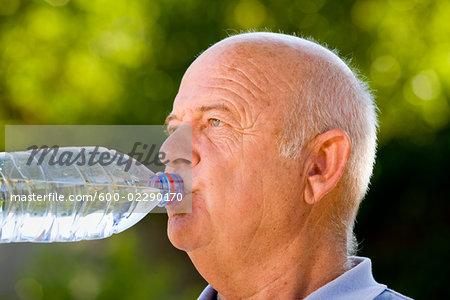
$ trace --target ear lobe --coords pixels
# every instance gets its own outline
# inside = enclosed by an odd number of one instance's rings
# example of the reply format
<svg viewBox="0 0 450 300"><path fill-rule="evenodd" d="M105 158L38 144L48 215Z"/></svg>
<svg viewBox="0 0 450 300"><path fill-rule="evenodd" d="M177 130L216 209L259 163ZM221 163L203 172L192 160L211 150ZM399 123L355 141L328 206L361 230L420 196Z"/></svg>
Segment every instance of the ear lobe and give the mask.
<svg viewBox="0 0 450 300"><path fill-rule="evenodd" d="M309 204L313 204L319 201L336 186L347 164L351 149L350 141L347 135L344 131L337 129L332 129L316 137L313 141L312 151L310 156L306 165L307 182L304 192L304 199Z"/></svg>

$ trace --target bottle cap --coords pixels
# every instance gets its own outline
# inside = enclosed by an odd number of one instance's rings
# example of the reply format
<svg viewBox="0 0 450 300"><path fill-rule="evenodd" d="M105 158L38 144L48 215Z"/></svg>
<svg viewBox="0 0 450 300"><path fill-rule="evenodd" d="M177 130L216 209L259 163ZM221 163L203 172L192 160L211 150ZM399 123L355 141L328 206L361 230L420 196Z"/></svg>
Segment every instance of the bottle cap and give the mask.
<svg viewBox="0 0 450 300"><path fill-rule="evenodd" d="M179 175L171 173L158 173L150 177L149 184L150 186L155 188L160 189L163 194L162 200L157 206L164 207L169 204L174 200L172 199L177 199L177 194L183 195L184 191L184 186L183 181Z"/></svg>

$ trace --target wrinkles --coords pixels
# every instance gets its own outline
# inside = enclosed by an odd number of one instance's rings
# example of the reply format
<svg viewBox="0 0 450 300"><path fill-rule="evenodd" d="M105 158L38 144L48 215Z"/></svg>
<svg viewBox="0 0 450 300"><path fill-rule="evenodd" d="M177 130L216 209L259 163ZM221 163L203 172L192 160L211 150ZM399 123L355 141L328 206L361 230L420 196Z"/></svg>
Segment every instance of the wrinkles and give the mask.
<svg viewBox="0 0 450 300"><path fill-rule="evenodd" d="M210 86L210 88L219 89L224 90L230 92L236 96L240 99L246 102L247 103L249 102L246 99L233 89L225 86Z"/></svg>
<svg viewBox="0 0 450 300"><path fill-rule="evenodd" d="M243 254L244 261L246 261L247 254L248 255L252 255L251 249L256 249L252 247L255 242L257 247L258 240L258 236L259 238L261 234L264 234L263 221L268 219L267 215L266 217L267 212L266 205L267 198L267 194L263 193L262 194L261 203L261 207L257 210L261 212L262 212L260 216L255 230L254 230L252 235ZM263 191L264 189L264 177L260 177L260 184L261 182L260 190ZM241 176L248 176L248 174L244 173L246 174L241 173ZM257 249L260 247L255 248Z"/></svg>
<svg viewBox="0 0 450 300"><path fill-rule="evenodd" d="M212 79L220 79L233 82L234 83L240 86L247 91L252 95L254 99L258 99L257 95L255 95L255 94L252 90L248 88L242 83L237 80L234 79L230 77L215 77ZM261 92L263 92L262 89Z"/></svg>
<svg viewBox="0 0 450 300"><path fill-rule="evenodd" d="M247 244L247 246L244 253L243 254L244 262L246 259L247 255L252 255L251 251L252 245L259 233L262 229L262 220L264 220L265 211L265 202L263 198L262 205L262 210L263 214L259 219L256 229L253 234L250 240Z"/></svg>
<svg viewBox="0 0 450 300"><path fill-rule="evenodd" d="M237 72L241 74L244 78L250 85L261 93L267 96L267 94L257 83L252 80L250 76L249 76L242 70L236 67L231 66L226 64L223 64L223 65L231 70L237 71ZM261 74L266 78L263 72L258 72L258 74ZM232 78L226 78L228 79L236 82L237 81L230 79ZM253 94L249 88L248 90ZM238 84L240 84L243 86L245 86L241 83Z"/></svg>
<svg viewBox="0 0 450 300"><path fill-rule="evenodd" d="M243 130L248 130L256 127L256 123L258 120L261 114L261 112L259 112L250 123L248 126L244 127L243 126ZM247 132L244 133L246 134L253 135L255 134L251 134L253 133L247 131Z"/></svg>
<svg viewBox="0 0 450 300"><path fill-rule="evenodd" d="M272 67L270 67L272 72L271 73L275 75L277 74L281 74L280 76L273 76L273 78L270 78L267 76L268 72L263 70L260 66L251 59L247 60L258 72L258 74L260 74L264 77L267 87L270 83L272 88L273 87L279 90L279 92L284 92L283 87L282 89L283 86L288 88L291 92L295 92L296 90L295 88L289 80L283 78L286 77L282 75L281 68L278 66L279 67L275 69ZM277 81L283 84L280 84L276 83Z"/></svg>
<svg viewBox="0 0 450 300"><path fill-rule="evenodd" d="M242 104L241 103L242 107L241 109L236 109L241 112L241 115L243 112L244 117L243 119L247 121L246 123L254 124L255 121L251 112L248 100L247 100L232 89L227 87L219 86L211 86L211 88L213 88L223 90L231 93L235 96L241 100ZM237 102L238 101L232 101L229 100L227 101L235 107L237 106L233 104Z"/></svg>
<svg viewBox="0 0 450 300"><path fill-rule="evenodd" d="M263 72L263 70L261 70L260 66L253 61L253 59L248 59L248 62L258 71L258 75L259 74L264 78L266 82L264 83L269 84L270 82L270 81L268 77L266 76L266 72Z"/></svg>
<svg viewBox="0 0 450 300"><path fill-rule="evenodd" d="M212 143L219 148L217 149L223 149L223 145L225 148L225 152L230 154L237 153L242 150L238 147L239 144L243 145L242 138L240 135L236 133L231 133L233 134L225 135L221 135L220 137L220 141L217 141L217 139L209 137L211 143Z"/></svg>

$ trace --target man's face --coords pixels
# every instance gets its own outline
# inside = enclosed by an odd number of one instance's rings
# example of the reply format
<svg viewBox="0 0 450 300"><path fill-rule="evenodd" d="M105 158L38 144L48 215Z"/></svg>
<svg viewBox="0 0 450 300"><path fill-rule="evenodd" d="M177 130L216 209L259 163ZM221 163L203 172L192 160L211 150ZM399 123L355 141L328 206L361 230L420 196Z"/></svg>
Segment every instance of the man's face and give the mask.
<svg viewBox="0 0 450 300"><path fill-rule="evenodd" d="M192 168L192 194L185 197L192 197L192 214L176 214L168 208L169 215L168 230L169 238L174 245L192 255L206 251L211 255L242 255L242 259L247 259L273 251L273 244L294 235L295 228L301 213L300 206L290 199L300 199L301 176L298 163L280 157L277 146L276 134L282 130L283 118L281 114L284 95L278 91L276 96L266 92L261 85L269 77L278 74L263 74L264 70L254 66L255 62L245 58L237 59L233 53L219 56L214 51L202 54L186 72L177 95L168 124L172 134L166 141L161 150L167 154L172 163L167 166L166 171L183 174L187 168ZM190 135L192 129L192 153L183 153L180 141L187 140L184 135Z"/></svg>

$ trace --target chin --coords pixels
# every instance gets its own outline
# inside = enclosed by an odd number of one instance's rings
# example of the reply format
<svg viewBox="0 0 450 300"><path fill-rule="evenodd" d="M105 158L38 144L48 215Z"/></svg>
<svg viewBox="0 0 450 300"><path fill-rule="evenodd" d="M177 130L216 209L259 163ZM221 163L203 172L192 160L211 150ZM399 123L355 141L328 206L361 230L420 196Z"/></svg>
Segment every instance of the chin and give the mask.
<svg viewBox="0 0 450 300"><path fill-rule="evenodd" d="M168 237L173 246L181 250L188 252L192 251L207 244L209 240L211 227L204 219L199 210L193 208L191 213L169 213L167 232L168 233Z"/></svg>
<svg viewBox="0 0 450 300"><path fill-rule="evenodd" d="M173 246L181 250L186 251L191 251L195 246L195 236L194 238L195 231L193 228L193 218L192 213L174 213L169 215L167 230L168 237Z"/></svg>

